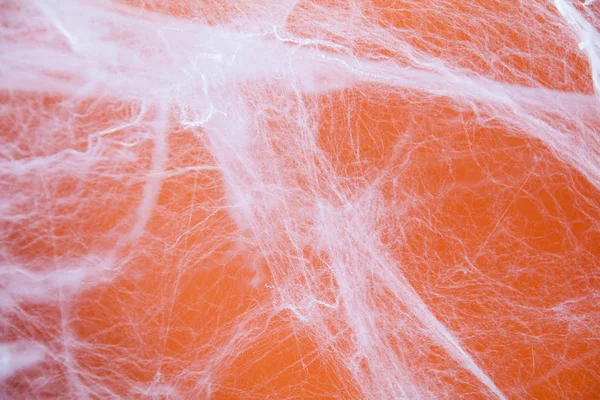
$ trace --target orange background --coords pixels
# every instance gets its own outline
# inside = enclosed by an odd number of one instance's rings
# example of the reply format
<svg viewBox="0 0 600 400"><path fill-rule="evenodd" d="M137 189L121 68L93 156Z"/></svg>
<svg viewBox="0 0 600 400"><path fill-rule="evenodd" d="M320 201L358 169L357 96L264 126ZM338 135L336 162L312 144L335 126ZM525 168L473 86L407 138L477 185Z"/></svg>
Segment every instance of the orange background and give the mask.
<svg viewBox="0 0 600 400"><path fill-rule="evenodd" d="M28 340L45 345L45 360L4 380L2 394L8 398L323 399L390 398L404 390L407 398L485 399L497 397L437 335L431 317L443 325L508 399L595 399L600 392L600 195L596 186L537 137L500 102L469 99L465 93L435 93L358 80L347 88L295 97L284 79L236 84L253 122L245 150L254 165L232 157L226 166L213 149L234 138L226 133L228 117L216 116L216 125L196 128L183 125L178 107L145 106L143 101L93 96L74 105L67 96L27 91L2 91L2 163L28 167L1 170L0 190L12 198L10 216L1 220L2 261L43 277L34 287L52 287L42 296L11 296L17 305L2 314L1 342ZM580 95L588 109L573 117L566 105L562 113L532 107L534 116L579 138L579 128L599 134L600 120L587 60L550 4L516 5L491 1L430 4L377 0L354 8L335 2L299 2L286 17L287 32L298 37L326 39L349 48L359 59L385 59L423 71L405 54L365 34L362 24L373 23L435 60L443 60L466 76L522 87L545 89ZM209 25L230 24L243 30L242 15L260 20L269 4L173 1L128 5ZM166 112L165 160L159 172L154 171L159 143L153 127ZM160 187L150 209L140 211L140 202L151 179ZM339 14L355 29L344 37L326 17ZM92 140L90 133L122 126ZM222 173L225 168L239 181L237 186ZM593 18L600 12L596 3L587 10ZM16 283L6 280L3 288L10 292ZM53 280L79 282L63 286Z"/></svg>

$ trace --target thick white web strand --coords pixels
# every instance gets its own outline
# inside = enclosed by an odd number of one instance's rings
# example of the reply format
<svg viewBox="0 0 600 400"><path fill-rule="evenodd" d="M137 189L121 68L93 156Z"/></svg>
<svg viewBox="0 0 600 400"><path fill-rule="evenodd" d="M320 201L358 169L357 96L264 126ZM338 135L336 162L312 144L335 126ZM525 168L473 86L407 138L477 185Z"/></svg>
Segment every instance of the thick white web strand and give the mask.
<svg viewBox="0 0 600 400"><path fill-rule="evenodd" d="M474 77L472 73L452 67L451 60L440 60L422 54L375 25L373 34L364 39L391 51L409 65L404 67L390 60L376 61L311 49L315 46L335 49L334 45L322 41L281 37L276 26L267 28L260 34L247 35L152 15L135 18L102 8L78 5L83 17L73 20L69 3L47 4L19 11L19 16L10 19L11 23L27 18L27 26L39 24L40 33L32 37L20 28L8 33L16 36L25 35L30 44L3 45L3 88L27 90L34 89L80 96L103 94L139 98L149 101L169 100L193 115L184 114L181 122L200 125L216 111L208 93L211 89L256 79L272 79L293 75L303 93L325 91L343 87L347 81L377 82L390 85L390 89L414 89L467 102L478 102L479 108L509 109L494 116L500 119L515 119L520 129L545 142L598 186L598 140L593 128L596 118L597 99L591 96L557 93L545 89L522 88ZM557 2L557 7L568 23L564 29L573 28L574 44L577 38L588 57L595 89L598 94L598 32L576 9L562 2ZM540 117L547 113L556 114L568 124L585 124L573 133L548 124ZM349 23L331 23L331 30ZM39 42L47 42L49 46L41 48ZM194 57L189 55L190 49L196 49ZM158 22L165 28L156 31ZM47 63L39 64L39 59L47 59ZM368 35L360 30L359 35Z"/></svg>
<svg viewBox="0 0 600 400"><path fill-rule="evenodd" d="M59 114L42 115L34 126L26 116L20 120L19 139L3 136L0 152L1 222L27 221L39 214L46 219L61 218L59 207L78 204L77 193L44 197L45 181L74 175L83 181L109 177L142 183L142 194L117 232L110 232L113 247L72 259L41 259L24 265L9 251L2 248L0 305L4 318L22 312L21 305L34 303L57 306L65 323L57 342L43 343L25 339L0 344L0 380L51 358L67 366L70 394L80 398L115 395L79 363L71 354L88 348L68 329L70 298L95 286L108 284L122 273L118 252L144 238L148 220L162 209L156 204L164 178L191 171L217 173L224 190L225 205L241 243L263 259L269 269L271 296L216 333L209 354L187 365L187 375L198 383L191 393L176 382L128 382L132 393L174 397L209 396L237 354L268 336L263 322L283 313L296 332L310 335L323 345L323 356L334 359L356 383L365 398L444 398L452 389L440 380L425 381L413 364L393 348L390 338L398 328L407 342L429 341L443 349L447 356L475 377L492 398L507 397L450 328L443 325L413 287L379 238L387 217L401 218L402 211L389 211L376 179L352 179L342 176L317 141L320 106L314 98L348 88L375 85L392 98L414 91L427 98L450 98L457 109L474 111L482 121L489 119L547 147L555 157L584 176L595 187L600 189L600 35L597 30L600 18L566 0L528 5L525 12L543 17L568 38L563 45L582 51L589 65L589 92L577 93L548 89L531 77L523 87L471 71L452 58L441 58L412 46L405 38L416 33L386 26L369 13L369 2L327 7L290 1L237 6L248 10L243 18L216 25L203 16L203 7L190 5L186 18L164 15L106 1L57 1L39 0L2 3L0 62L0 88L7 98L1 113L8 116L19 106L25 114L42 105L14 100L12 94L22 92L56 95L62 98ZM193 130L211 153L205 161L176 170L166 170L170 153L169 132L175 126ZM74 126L82 105L97 99L113 99L121 103L122 125L85 126L86 149L82 151ZM150 142L149 161L142 171L128 169L142 158L137 146ZM301 252L309 246L321 257L325 269L312 268ZM43 155L24 156L16 144L23 139ZM33 179L29 191L13 192L10 185ZM352 338L351 345L337 345L338 330ZM356 51L356 42L385 52ZM287 19L296 12L302 17L291 30ZM323 289L323 269L335 282ZM180 271L166 271L164 275L176 281ZM170 295L166 292L163 307L168 308ZM44 321L30 321L44 330ZM119 193L107 193L106 203ZM280 125L269 123L275 114Z"/></svg>

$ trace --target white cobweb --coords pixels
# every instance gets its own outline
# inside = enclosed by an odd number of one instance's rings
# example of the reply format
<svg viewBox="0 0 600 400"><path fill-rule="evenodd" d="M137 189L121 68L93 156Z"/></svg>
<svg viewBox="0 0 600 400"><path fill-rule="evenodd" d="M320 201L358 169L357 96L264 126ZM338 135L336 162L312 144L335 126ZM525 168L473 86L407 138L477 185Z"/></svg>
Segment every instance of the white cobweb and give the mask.
<svg viewBox="0 0 600 400"><path fill-rule="evenodd" d="M600 219L600 7L594 1L469 2L373 1L168 1L8 0L0 2L0 141L0 305L2 324L0 343L0 398L51 398L288 399L591 398L600 388Z"/></svg>

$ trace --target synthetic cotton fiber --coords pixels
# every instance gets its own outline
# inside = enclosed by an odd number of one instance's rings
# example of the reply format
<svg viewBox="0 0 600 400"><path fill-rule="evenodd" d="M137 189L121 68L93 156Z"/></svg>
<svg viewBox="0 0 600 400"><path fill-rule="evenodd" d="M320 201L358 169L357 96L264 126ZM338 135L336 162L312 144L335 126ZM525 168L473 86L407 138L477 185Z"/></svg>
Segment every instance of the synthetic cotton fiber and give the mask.
<svg viewBox="0 0 600 400"><path fill-rule="evenodd" d="M185 400L320 399L599 399L600 383L600 1L549 0L0 0L0 399L178 399Z"/></svg>

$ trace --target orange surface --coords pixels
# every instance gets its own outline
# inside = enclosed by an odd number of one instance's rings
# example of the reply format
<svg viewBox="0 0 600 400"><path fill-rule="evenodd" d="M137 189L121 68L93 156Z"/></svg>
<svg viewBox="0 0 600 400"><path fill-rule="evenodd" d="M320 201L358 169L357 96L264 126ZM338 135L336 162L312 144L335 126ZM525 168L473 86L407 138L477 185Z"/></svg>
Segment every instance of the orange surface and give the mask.
<svg viewBox="0 0 600 400"><path fill-rule="evenodd" d="M577 31L564 15L566 8L587 21L587 39L600 50L600 4L536 2L511 6L510 2L302 1L292 4L262 1L51 2L1 4L5 66L0 95L0 306L0 398L13 399L536 399L597 399L600 395L600 99L594 84L594 54L583 51Z"/></svg>

